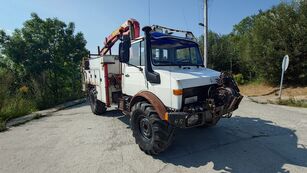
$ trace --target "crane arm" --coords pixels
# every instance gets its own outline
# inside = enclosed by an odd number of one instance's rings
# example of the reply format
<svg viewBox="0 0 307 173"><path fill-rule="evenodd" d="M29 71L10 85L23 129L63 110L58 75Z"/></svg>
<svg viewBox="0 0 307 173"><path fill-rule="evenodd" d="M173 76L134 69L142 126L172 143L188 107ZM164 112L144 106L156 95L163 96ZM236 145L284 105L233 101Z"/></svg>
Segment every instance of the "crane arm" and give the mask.
<svg viewBox="0 0 307 173"><path fill-rule="evenodd" d="M108 37L106 37L104 42L104 46L99 53L102 56L107 54L107 52L109 52L114 44L119 40L122 35L130 35L131 40L133 40L139 37L140 35L140 30L139 23L137 20L133 19L129 19L124 23L117 29L111 33Z"/></svg>

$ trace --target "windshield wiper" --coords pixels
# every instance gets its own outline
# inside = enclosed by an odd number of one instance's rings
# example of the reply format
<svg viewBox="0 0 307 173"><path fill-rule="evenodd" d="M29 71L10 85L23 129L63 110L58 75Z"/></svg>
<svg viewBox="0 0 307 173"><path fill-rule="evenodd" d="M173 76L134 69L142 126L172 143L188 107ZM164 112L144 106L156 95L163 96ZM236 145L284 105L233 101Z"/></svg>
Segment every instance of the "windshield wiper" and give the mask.
<svg viewBox="0 0 307 173"><path fill-rule="evenodd" d="M139 69L141 71L143 71L143 68L141 67L139 67L135 65L128 63L126 63L130 66L132 66Z"/></svg>
<svg viewBox="0 0 307 173"><path fill-rule="evenodd" d="M189 64L185 63L179 64L178 62L177 64L173 64L180 67L185 66L197 66L197 67L202 65L190 63Z"/></svg>

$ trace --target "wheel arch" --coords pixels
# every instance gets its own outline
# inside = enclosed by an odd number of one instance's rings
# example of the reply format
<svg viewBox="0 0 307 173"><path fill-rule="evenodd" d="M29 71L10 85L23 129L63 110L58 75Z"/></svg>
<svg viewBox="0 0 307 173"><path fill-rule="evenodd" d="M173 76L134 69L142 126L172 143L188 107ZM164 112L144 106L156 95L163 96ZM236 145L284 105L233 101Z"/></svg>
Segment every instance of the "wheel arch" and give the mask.
<svg viewBox="0 0 307 173"><path fill-rule="evenodd" d="M133 96L133 97L130 102L129 110L131 113L131 109L135 103L142 101L148 101L154 108L159 116L162 120L167 120L167 117L165 115L167 111L166 107L165 106L161 100L154 94L152 92L146 91L142 91Z"/></svg>

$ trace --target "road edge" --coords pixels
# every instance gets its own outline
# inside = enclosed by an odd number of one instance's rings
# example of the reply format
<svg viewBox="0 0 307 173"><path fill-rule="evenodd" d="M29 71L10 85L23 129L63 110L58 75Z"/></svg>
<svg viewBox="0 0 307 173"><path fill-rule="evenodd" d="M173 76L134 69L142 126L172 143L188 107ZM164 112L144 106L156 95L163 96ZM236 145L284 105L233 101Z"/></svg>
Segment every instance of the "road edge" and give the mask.
<svg viewBox="0 0 307 173"><path fill-rule="evenodd" d="M257 99L257 97L245 96L247 98L251 101L258 104L269 104L271 103L267 100L264 101L262 100Z"/></svg>
<svg viewBox="0 0 307 173"><path fill-rule="evenodd" d="M64 103L57 106L53 108L48 109L35 112L32 113L21 117L15 118L10 120L5 123L5 127L8 129L12 127L27 123L28 122L33 120L36 119L44 117L49 116L56 112L73 106L81 104L86 102L86 98L81 98L83 99L80 99Z"/></svg>

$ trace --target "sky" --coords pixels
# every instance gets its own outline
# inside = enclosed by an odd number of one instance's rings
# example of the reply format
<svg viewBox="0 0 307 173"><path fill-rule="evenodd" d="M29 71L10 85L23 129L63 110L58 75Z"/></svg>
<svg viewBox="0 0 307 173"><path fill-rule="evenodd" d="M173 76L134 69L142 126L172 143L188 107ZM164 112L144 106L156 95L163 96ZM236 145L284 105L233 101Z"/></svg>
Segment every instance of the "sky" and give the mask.
<svg viewBox="0 0 307 173"><path fill-rule="evenodd" d="M0 28L11 34L14 29L22 27L24 21L30 19L30 14L33 12L37 13L41 18L57 18L66 22L74 22L76 27L76 31L83 33L87 42L87 50L96 51L98 45L102 46L103 39L107 36L129 18L137 19L140 23L141 27L154 24L165 26L178 29L189 30L193 32L196 37L200 36L203 32L203 28L197 24L203 21L203 0L2 0L0 8ZM260 9L265 10L270 8L274 5L277 5L282 0L208 0L209 16L209 29L220 34L227 34L231 32L234 25L238 23L244 18L253 14L257 14Z"/></svg>

